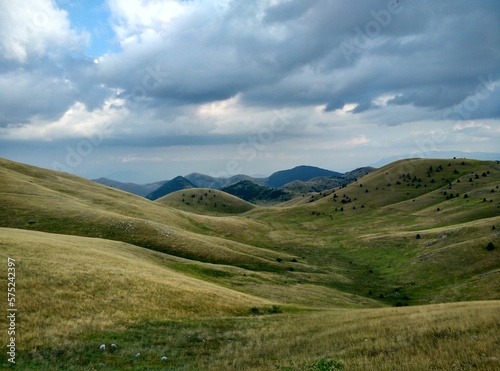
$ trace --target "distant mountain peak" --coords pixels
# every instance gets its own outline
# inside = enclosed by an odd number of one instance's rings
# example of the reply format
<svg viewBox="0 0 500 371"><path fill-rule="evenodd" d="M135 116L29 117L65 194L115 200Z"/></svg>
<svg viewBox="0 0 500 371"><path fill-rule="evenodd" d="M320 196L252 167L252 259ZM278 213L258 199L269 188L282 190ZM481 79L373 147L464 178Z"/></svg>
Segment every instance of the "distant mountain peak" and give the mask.
<svg viewBox="0 0 500 371"><path fill-rule="evenodd" d="M283 186L291 182L296 181L306 181L310 180L314 178L323 177L328 177L339 178L344 174L312 166L301 165L295 167L291 169L279 171L272 174L267 180L266 185L274 188L278 188Z"/></svg>
<svg viewBox="0 0 500 371"><path fill-rule="evenodd" d="M155 200L171 193L184 189L193 188L197 188L194 184L184 177L180 176L175 177L175 178L164 184L160 187L145 197L151 200Z"/></svg>

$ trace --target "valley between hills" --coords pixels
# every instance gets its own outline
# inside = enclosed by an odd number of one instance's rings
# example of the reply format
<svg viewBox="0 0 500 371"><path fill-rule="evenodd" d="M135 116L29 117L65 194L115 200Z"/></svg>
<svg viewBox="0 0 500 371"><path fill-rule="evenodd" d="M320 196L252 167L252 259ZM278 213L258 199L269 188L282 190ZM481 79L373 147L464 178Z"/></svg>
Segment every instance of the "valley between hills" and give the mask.
<svg viewBox="0 0 500 371"><path fill-rule="evenodd" d="M1 289L7 294L7 258L16 261L17 354L15 366L8 362L8 354L3 351L0 362L5 368L65 370L395 370L492 370L500 368L500 164L496 161L457 159L406 159L357 175L336 186L318 191L296 183L287 197L268 203L245 200L211 187L181 189L152 200L69 174L0 159L0 253L3 261Z"/></svg>

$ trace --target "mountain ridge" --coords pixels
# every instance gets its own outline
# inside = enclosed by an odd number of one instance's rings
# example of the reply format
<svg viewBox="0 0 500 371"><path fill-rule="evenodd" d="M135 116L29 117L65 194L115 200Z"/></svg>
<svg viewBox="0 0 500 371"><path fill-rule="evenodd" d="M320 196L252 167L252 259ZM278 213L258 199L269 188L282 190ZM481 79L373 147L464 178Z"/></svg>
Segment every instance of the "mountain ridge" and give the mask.
<svg viewBox="0 0 500 371"><path fill-rule="evenodd" d="M300 165L293 168L275 172L268 177L258 178L243 174L234 175L228 178L221 178L199 173L191 173L185 176L178 176L171 180L160 181L143 185L130 182L126 183L120 182L105 178L92 179L95 182L113 187L138 195L148 198L152 197L159 198L183 188L176 189L179 185L165 186L166 183L170 182L176 179L176 183L182 178L190 182L192 187L197 188L205 188L220 189L231 186L242 181L250 181L260 186L265 186L273 188L281 188L294 181L301 182L306 182L311 181L316 178L325 177L333 179L351 179L349 175L353 171L344 174L337 172L307 165ZM153 193L163 186L165 190ZM375 168L365 167L359 169L369 169L373 170ZM318 189L324 190L321 186L317 185ZM185 186L190 185L186 182ZM334 182L331 184L338 184Z"/></svg>
<svg viewBox="0 0 500 371"><path fill-rule="evenodd" d="M181 176L178 176L173 179L167 182L147 195L146 194L146 198L150 200L155 200L169 194L183 189L196 188L196 186L187 179Z"/></svg>

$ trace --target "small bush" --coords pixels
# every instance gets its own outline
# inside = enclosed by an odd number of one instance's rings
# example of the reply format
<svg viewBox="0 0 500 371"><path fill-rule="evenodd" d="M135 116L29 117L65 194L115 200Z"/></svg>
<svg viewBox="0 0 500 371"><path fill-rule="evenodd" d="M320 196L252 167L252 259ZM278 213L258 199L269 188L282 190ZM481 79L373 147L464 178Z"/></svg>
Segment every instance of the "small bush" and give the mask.
<svg viewBox="0 0 500 371"><path fill-rule="evenodd" d="M254 315L259 315L261 314L260 309L256 307L252 307L251 309L251 313Z"/></svg>
<svg viewBox="0 0 500 371"><path fill-rule="evenodd" d="M274 314L282 313L282 311L279 306L275 305L274 305L269 309L269 313Z"/></svg>
<svg viewBox="0 0 500 371"><path fill-rule="evenodd" d="M494 244L491 242L490 241L486 247L486 250L489 251L493 251L495 248Z"/></svg>
<svg viewBox="0 0 500 371"><path fill-rule="evenodd" d="M418 233L416 236L416 239L420 239L421 237L420 233L419 235Z"/></svg>
<svg viewBox="0 0 500 371"><path fill-rule="evenodd" d="M322 359L313 363L308 369L310 371L329 371L342 370L345 368L344 367L343 363L333 360Z"/></svg>

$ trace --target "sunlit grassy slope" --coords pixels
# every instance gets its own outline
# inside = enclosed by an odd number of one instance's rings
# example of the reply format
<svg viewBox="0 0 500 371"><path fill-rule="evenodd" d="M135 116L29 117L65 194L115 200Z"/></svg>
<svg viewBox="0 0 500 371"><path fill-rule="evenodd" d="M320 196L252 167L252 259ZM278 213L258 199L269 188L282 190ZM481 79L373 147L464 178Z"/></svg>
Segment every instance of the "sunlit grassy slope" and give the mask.
<svg viewBox="0 0 500 371"><path fill-rule="evenodd" d="M253 209L255 206L237 197L221 191L205 188L196 188L192 189L188 189L175 192L161 198L156 201L162 204L178 209L198 214L213 215L222 215L241 214Z"/></svg>
<svg viewBox="0 0 500 371"><path fill-rule="evenodd" d="M0 255L18 260L19 334L21 369L159 369L166 366L160 359L163 353L173 357L167 367L188 370L211 369L307 369L322 358L340 360L347 369L494 369L498 364L500 293L500 165L494 161L417 159L396 162L371 173L344 188L308 195L277 207L257 207L213 190L186 190L154 202L76 177L0 159ZM212 193L227 206L225 210L202 204ZM99 343L120 342L119 351L99 353ZM435 303L450 303L445 305L421 306ZM403 308L380 308L389 306L410 306ZM140 351L143 357L130 356Z"/></svg>

